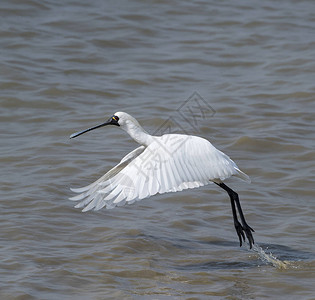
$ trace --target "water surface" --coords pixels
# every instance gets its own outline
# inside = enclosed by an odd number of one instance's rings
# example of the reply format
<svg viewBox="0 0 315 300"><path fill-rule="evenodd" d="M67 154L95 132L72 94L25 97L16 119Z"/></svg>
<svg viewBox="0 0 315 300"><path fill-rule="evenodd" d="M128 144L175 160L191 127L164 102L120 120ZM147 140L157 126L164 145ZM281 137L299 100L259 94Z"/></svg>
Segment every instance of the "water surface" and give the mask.
<svg viewBox="0 0 315 300"><path fill-rule="evenodd" d="M53 1L24 0L20 1L2 1L0 5L1 23L0 37L1 53L0 69L1 105L1 202L0 295L2 299L298 299L314 298L315 245L314 240L314 152L315 5L314 1L209 1L88 1L77 0L60 3ZM169 130L203 136L234 159L253 181L250 185L234 179L226 182L239 193L248 223L255 229L255 242L266 252L291 265L285 269L276 267L257 252L239 246L233 225L228 195L213 185L180 193L159 195L125 207L82 214L67 198L73 195L68 188L83 186L97 179L137 145L124 133L116 128L104 128L69 141L70 133L101 123L117 111L125 111L135 116L150 134ZM185 103L195 91L201 96L207 113L203 116L194 98Z"/></svg>

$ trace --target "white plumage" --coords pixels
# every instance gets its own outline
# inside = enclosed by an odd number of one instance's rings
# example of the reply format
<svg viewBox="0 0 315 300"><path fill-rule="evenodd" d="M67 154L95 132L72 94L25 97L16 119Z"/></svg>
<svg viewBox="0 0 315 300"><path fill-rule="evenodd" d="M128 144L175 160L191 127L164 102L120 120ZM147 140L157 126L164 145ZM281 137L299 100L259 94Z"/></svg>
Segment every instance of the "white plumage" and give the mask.
<svg viewBox="0 0 315 300"><path fill-rule="evenodd" d="M235 163L226 155L222 152L218 150L208 141L202 138L195 136L176 134L168 134L161 136L151 136L143 130L143 129L135 119L126 113L118 112L113 115L119 117L118 122L122 129L126 130L130 135L133 138L142 145L131 152L122 159L120 163L95 182L85 187L76 189L72 189L72 191L80 194L69 199L75 201L81 201L75 206L86 211L93 209L98 210L104 207L111 208L125 204L126 202L130 204L134 202L154 195L158 193L175 192L190 188L194 188L206 185L215 181L222 181L234 175L249 182L249 177L239 169Z"/></svg>
<svg viewBox="0 0 315 300"><path fill-rule="evenodd" d="M74 207L81 208L83 212L93 209L98 210L104 207L111 208L140 200L160 193L175 192L206 185L214 182L229 193L231 201L234 223L241 245L246 233L251 248L254 241L251 233L253 229L246 223L237 194L222 182L233 175L250 183L249 177L239 169L235 163L226 155L217 149L208 141L200 137L180 134L166 134L162 136L151 136L142 128L136 119L124 112L117 112L105 123L71 135L71 139L91 130L108 125L115 125L126 131L140 146L128 154L113 168L95 182L85 187L71 190L79 194L69 199L80 202ZM241 219L242 224L238 223L237 210Z"/></svg>

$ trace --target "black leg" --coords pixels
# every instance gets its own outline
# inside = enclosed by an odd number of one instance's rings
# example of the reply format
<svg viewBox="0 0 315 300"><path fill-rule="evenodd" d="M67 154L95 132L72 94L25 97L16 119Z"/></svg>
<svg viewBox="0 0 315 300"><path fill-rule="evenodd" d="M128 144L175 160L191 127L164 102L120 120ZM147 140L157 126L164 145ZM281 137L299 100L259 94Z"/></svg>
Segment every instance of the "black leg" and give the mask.
<svg viewBox="0 0 315 300"><path fill-rule="evenodd" d="M254 231L247 223L244 216L239 199L238 194L222 182L218 183L214 182L227 192L230 197L233 216L234 224L240 242L240 246L242 246L242 237L245 242L245 233L250 245L250 248L252 248L252 244L254 244L254 239L251 232L255 232ZM239 222L237 216L236 208L237 207L238 212L241 220L242 226Z"/></svg>

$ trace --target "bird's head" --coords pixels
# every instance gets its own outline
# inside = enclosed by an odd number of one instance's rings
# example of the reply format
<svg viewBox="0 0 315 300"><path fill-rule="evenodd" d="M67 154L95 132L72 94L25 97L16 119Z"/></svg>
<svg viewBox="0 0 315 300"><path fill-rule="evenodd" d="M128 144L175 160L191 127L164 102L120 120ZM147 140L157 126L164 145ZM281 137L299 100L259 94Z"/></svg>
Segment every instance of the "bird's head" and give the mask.
<svg viewBox="0 0 315 300"><path fill-rule="evenodd" d="M110 117L107 121L101 124L87 129L79 132L73 133L70 137L70 138L74 138L89 131L105 126L109 125L113 125L121 127L123 129L124 129L131 123L135 124L139 124L136 119L135 119L131 116L128 114L124 112L116 112L115 114Z"/></svg>

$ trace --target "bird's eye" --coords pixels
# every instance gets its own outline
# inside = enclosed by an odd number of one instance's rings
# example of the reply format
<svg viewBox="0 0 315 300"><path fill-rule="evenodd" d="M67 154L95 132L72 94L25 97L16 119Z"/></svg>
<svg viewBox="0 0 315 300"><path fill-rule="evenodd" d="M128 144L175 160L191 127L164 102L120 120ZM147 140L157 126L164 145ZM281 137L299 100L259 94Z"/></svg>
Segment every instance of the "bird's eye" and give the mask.
<svg viewBox="0 0 315 300"><path fill-rule="evenodd" d="M111 117L116 121L120 120L119 119L119 118L120 117L116 116Z"/></svg>

